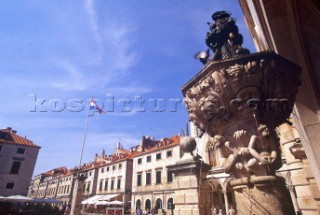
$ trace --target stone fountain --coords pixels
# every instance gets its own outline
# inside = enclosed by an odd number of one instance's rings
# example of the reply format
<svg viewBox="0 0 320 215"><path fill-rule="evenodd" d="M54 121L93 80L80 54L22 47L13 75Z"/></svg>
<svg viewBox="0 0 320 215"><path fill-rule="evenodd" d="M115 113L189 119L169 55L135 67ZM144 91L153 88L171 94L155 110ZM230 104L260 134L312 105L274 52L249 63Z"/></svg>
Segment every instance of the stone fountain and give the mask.
<svg viewBox="0 0 320 215"><path fill-rule="evenodd" d="M241 208L242 214L279 214L293 214L292 207L286 196L285 182L275 175L275 171L281 167L281 155L279 141L275 133L275 128L283 123L287 122L293 108L298 87L300 83L299 76L301 71L300 67L273 52L263 52L250 54L248 50L242 47L243 38L239 32L234 20L227 11L218 11L212 15L214 23L210 25L210 30L206 38L206 43L215 55L205 64L203 69L188 82L182 88L186 106L190 119L200 131L209 135L209 145L218 151L220 163L225 172L230 174L232 178L229 182L229 186L233 190L238 209Z"/></svg>

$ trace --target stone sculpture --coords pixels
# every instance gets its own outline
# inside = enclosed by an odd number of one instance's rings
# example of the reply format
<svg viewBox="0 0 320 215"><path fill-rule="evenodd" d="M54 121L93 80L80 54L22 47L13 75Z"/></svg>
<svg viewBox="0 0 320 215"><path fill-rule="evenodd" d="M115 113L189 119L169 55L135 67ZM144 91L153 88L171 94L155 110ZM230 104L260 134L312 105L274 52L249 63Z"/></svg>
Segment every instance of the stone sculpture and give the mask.
<svg viewBox="0 0 320 215"><path fill-rule="evenodd" d="M216 22L212 24L210 22L209 24L211 32L208 32L206 38L206 43L209 48L211 48L214 53L212 60L216 60L225 59L244 54L250 54L249 50L241 47L242 43L243 43L243 39L242 35L238 32L238 28L235 23L234 19L230 17L231 14L225 11L218 11L212 15L212 19Z"/></svg>

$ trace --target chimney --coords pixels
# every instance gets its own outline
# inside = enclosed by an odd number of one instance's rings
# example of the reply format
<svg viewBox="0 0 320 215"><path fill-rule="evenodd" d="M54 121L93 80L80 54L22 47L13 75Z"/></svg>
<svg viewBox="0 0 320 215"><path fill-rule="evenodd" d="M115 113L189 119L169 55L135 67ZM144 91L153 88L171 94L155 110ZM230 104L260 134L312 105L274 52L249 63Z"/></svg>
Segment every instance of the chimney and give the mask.
<svg viewBox="0 0 320 215"><path fill-rule="evenodd" d="M12 131L15 135L17 132L16 130L12 130Z"/></svg>
<svg viewBox="0 0 320 215"><path fill-rule="evenodd" d="M144 136L142 136L141 149L142 152L145 151L145 147L146 137Z"/></svg>
<svg viewBox="0 0 320 215"><path fill-rule="evenodd" d="M7 127L7 130L11 131L12 129L12 127Z"/></svg>

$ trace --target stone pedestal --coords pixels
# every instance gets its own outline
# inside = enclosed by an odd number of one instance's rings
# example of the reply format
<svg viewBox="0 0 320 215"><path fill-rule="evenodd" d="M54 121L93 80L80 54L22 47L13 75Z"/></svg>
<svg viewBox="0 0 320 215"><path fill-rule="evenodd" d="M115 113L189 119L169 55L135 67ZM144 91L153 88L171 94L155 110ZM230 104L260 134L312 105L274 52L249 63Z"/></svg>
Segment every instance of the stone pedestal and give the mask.
<svg viewBox="0 0 320 215"><path fill-rule="evenodd" d="M288 198L288 192L285 186L284 180L275 176L259 176L255 177L240 179L231 180L230 184L234 192L235 199L237 204L238 214L254 214L265 215L272 214L276 215L287 214L295 214L290 201Z"/></svg>
<svg viewBox="0 0 320 215"><path fill-rule="evenodd" d="M85 178L84 175L80 174L78 174L75 178L73 194L71 205L71 208L70 215L80 215L81 213L81 204L83 196L83 190Z"/></svg>
<svg viewBox="0 0 320 215"><path fill-rule="evenodd" d="M175 176L174 181L176 189L174 196L174 203L175 207L174 211L174 215L210 215L210 197L209 188L208 184L204 182L206 176L206 172L211 168L208 165L199 160L195 160L190 158L191 159L186 159L177 161L175 165L167 167L169 170L173 172Z"/></svg>

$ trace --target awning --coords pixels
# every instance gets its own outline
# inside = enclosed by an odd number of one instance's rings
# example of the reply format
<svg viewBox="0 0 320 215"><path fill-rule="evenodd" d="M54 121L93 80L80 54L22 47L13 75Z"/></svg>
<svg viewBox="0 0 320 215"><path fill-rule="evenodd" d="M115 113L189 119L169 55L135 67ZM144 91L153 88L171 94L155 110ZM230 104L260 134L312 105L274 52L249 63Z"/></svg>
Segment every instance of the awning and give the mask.
<svg viewBox="0 0 320 215"><path fill-rule="evenodd" d="M32 202L39 203L59 203L62 201L54 198L36 198L32 200L34 201Z"/></svg>
<svg viewBox="0 0 320 215"><path fill-rule="evenodd" d="M116 200L116 201L107 202L107 205L120 205L124 203L120 201L118 201Z"/></svg>
<svg viewBox="0 0 320 215"><path fill-rule="evenodd" d="M29 202L33 201L33 199L25 196L19 195L12 195L14 196L5 197L4 200L11 202Z"/></svg>
<svg viewBox="0 0 320 215"><path fill-rule="evenodd" d="M114 198L120 195L121 194L106 194L108 195L104 195L101 199L100 197L99 202L100 200L109 201L113 198Z"/></svg>
<svg viewBox="0 0 320 215"><path fill-rule="evenodd" d="M105 195L96 195L94 196L89 198L81 202L81 204L94 204L96 200L97 201L99 199Z"/></svg>
<svg viewBox="0 0 320 215"><path fill-rule="evenodd" d="M108 202L106 201L96 201L95 205L107 205Z"/></svg>
<svg viewBox="0 0 320 215"><path fill-rule="evenodd" d="M96 204L100 202L98 201L109 201L114 198L120 195L121 194L109 194L105 195L96 195L85 200L80 203L83 204Z"/></svg>

